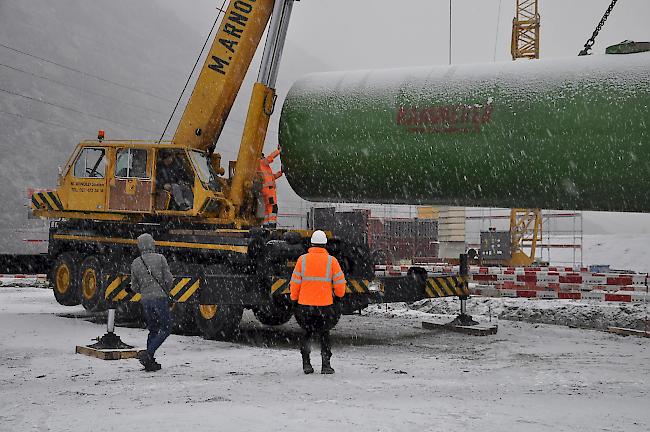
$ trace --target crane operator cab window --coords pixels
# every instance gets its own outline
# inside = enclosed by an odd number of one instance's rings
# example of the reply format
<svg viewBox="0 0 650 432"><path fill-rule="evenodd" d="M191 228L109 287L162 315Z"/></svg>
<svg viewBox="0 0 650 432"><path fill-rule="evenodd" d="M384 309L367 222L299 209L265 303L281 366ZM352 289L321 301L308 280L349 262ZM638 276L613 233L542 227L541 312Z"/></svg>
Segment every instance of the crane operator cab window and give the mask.
<svg viewBox="0 0 650 432"><path fill-rule="evenodd" d="M143 149L134 149L128 148L126 149L119 149L117 153L115 176L119 178L149 178L146 171L147 159L147 150Z"/></svg>
<svg viewBox="0 0 650 432"><path fill-rule="evenodd" d="M79 155L74 166L74 177L79 178L98 178L103 179L105 176L106 166L105 149L91 148L84 148Z"/></svg>
<svg viewBox="0 0 650 432"><path fill-rule="evenodd" d="M156 208L161 210L188 211L193 207L194 195L193 197L194 176L185 152L167 149L159 151L156 166Z"/></svg>

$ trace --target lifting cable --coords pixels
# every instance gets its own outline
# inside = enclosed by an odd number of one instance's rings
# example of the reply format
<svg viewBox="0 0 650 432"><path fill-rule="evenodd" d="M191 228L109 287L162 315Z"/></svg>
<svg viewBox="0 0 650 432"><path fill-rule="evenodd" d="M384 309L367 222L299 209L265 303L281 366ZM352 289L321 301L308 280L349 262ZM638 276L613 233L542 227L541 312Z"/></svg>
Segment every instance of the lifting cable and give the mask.
<svg viewBox="0 0 650 432"><path fill-rule="evenodd" d="M493 57L493 62L496 62L497 47L499 38L499 33L500 23L502 4L502 0L499 0L497 15L496 26L496 32L494 48Z"/></svg>
<svg viewBox="0 0 650 432"><path fill-rule="evenodd" d="M582 56L590 55L589 51L591 50L595 42L595 39L598 35L607 20L618 0L612 0L612 1L605 13L598 24L591 37L587 41L584 46L583 50L577 55Z"/></svg>
<svg viewBox="0 0 650 432"><path fill-rule="evenodd" d="M169 126L176 111L187 88L203 54L207 45L210 40L215 28L219 21L221 14L225 14L224 6L225 7L226 0L223 0L222 6L217 8L219 12L218 13L216 18L200 52L184 86L173 110L166 125L158 142L159 145L162 141Z"/></svg>

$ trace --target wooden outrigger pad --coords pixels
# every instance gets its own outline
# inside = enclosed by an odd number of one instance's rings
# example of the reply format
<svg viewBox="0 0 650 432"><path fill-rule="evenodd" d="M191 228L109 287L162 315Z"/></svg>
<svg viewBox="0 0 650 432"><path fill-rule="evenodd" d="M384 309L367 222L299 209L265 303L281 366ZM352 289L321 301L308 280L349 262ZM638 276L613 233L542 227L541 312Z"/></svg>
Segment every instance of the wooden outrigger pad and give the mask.
<svg viewBox="0 0 650 432"><path fill-rule="evenodd" d="M119 360L137 358L137 354L138 350L133 349L115 350L105 350L93 348L89 346L77 346L75 351L77 354L81 354L103 360Z"/></svg>

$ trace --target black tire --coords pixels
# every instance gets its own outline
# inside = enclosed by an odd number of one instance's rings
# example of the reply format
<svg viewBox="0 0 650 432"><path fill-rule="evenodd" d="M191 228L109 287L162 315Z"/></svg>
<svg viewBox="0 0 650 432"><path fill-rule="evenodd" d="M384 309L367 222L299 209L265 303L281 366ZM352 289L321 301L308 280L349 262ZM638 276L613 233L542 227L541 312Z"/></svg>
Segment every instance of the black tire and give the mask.
<svg viewBox="0 0 650 432"><path fill-rule="evenodd" d="M176 334L189 335L197 334L198 330L195 318L195 310L196 306L193 304L184 302L186 303L175 303L171 310L172 320L172 332Z"/></svg>
<svg viewBox="0 0 650 432"><path fill-rule="evenodd" d="M270 326L275 326L287 323L293 317L292 303L279 301L273 301L272 303L253 309L253 313L260 323Z"/></svg>
<svg viewBox="0 0 650 432"><path fill-rule="evenodd" d="M80 254L72 252L64 252L56 258L52 267L49 277L52 284L55 298L58 303L65 306L73 306L81 304L80 275L79 271L81 258Z"/></svg>
<svg viewBox="0 0 650 432"><path fill-rule="evenodd" d="M85 258L80 267L80 280L81 304L88 312L97 312L106 310L108 305L104 298L105 292L104 273L99 259L92 255Z"/></svg>
<svg viewBox="0 0 650 432"><path fill-rule="evenodd" d="M222 340L232 338L237 332L243 313L243 306L237 305L196 305L195 312L196 324L201 334L205 339L214 340Z"/></svg>

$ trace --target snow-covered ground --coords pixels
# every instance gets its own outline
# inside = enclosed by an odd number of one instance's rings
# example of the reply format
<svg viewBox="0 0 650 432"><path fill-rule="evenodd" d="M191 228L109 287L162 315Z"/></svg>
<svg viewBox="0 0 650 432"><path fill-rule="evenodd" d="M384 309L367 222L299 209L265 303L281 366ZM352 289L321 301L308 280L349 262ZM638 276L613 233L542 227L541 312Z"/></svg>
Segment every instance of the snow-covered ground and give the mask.
<svg viewBox="0 0 650 432"><path fill-rule="evenodd" d="M333 334L335 376L302 375L297 344L300 330L293 321L274 330L260 325L246 314L239 339L231 342L208 342L199 337L172 335L160 352L162 372L146 374L135 360L108 362L74 354L74 347L104 333L104 326L77 319L63 318L56 314L82 310L57 305L48 289L4 287L0 289L0 431L208 431L299 431L453 431L457 430L504 431L646 431L650 429L649 395L650 351L647 340L561 326L498 320L499 334L487 337L468 337L460 334L422 330L421 319L432 315L402 307L376 307L361 316L343 317ZM125 341L141 345L146 338L146 330L120 327L117 332ZM319 369L317 349L311 356Z"/></svg>

